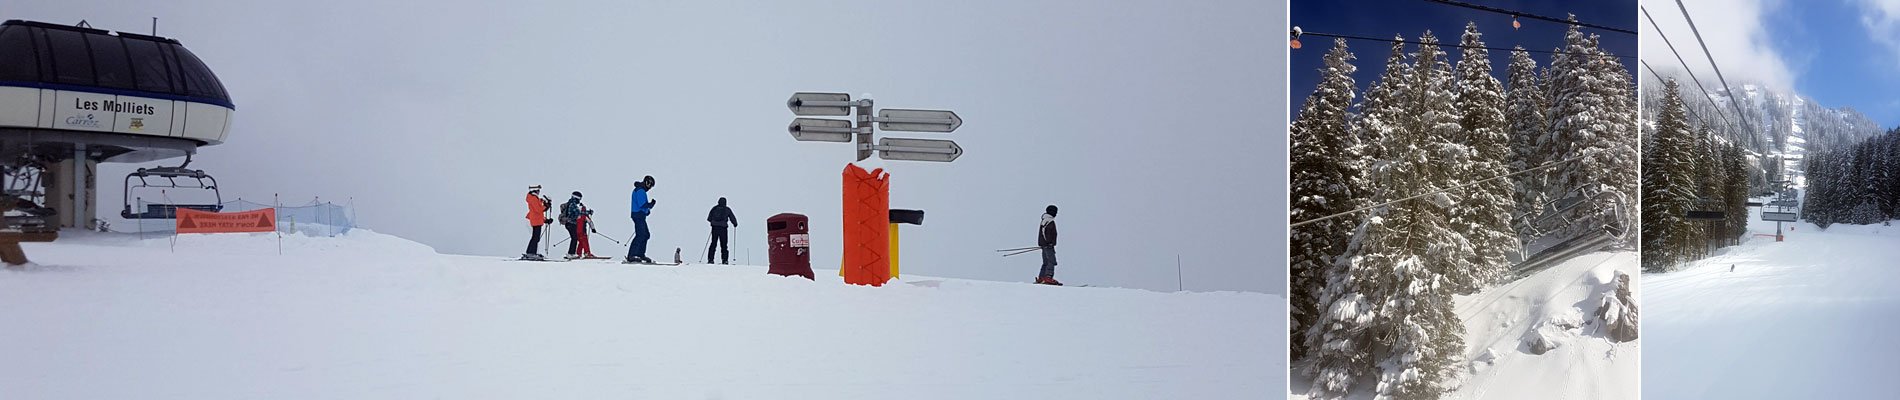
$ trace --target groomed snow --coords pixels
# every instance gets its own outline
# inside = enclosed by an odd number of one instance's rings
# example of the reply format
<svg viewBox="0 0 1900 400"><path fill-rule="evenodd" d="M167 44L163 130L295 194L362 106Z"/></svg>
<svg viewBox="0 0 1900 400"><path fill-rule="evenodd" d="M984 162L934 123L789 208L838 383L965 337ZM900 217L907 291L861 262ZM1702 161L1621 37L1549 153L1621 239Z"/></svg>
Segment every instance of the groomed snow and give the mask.
<svg viewBox="0 0 1900 400"><path fill-rule="evenodd" d="M285 236L281 252L276 234L194 235L143 240L127 235L66 232L58 242L25 246L37 265L24 272L0 271L0 398L222 398L650 398L681 399L1266 398L1285 391L1285 299L1258 293L1167 293L1115 288L1058 287L909 276L882 288L843 285L833 271L818 271L818 282L767 275L762 267L687 266L675 267L628 266L605 262L539 263L436 254L425 245L358 229L337 238Z"/></svg>
<svg viewBox="0 0 1900 400"><path fill-rule="evenodd" d="M1645 275L1646 305L1643 333L1656 344L1645 353L1643 397L1655 399L1698 398L1721 399L1854 399L1894 398L1891 377L1900 348L1893 337L1900 325L1900 226L1835 224L1823 231L1808 223L1788 223L1784 242L1752 235L1741 244L1676 272ZM1750 234L1773 234L1776 223L1759 220L1759 210L1751 208Z"/></svg>

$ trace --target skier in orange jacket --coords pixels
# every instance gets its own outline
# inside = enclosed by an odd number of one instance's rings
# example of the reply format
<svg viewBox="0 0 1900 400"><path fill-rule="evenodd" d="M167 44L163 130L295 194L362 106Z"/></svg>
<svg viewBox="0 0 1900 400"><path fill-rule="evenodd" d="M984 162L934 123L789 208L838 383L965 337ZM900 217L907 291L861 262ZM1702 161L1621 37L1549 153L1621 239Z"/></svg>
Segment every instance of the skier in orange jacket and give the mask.
<svg viewBox="0 0 1900 400"><path fill-rule="evenodd" d="M530 186L525 199L528 206L528 212L526 216L532 230L531 238L528 243L526 251L522 256L522 260L545 260L544 256L538 253L537 249L541 236L542 227L547 223L551 223L552 219L547 217L546 213L551 205L551 200L540 195L541 185Z"/></svg>

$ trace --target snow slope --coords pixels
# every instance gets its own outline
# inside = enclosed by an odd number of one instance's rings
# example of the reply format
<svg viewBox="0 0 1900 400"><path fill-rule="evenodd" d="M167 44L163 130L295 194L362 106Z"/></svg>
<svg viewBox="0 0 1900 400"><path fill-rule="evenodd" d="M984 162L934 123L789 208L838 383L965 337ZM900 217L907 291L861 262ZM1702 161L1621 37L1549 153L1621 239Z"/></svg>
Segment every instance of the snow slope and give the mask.
<svg viewBox="0 0 1900 400"><path fill-rule="evenodd" d="M1577 257L1524 278L1468 296L1455 297L1455 311L1464 322L1468 375L1460 387L1446 395L1445 399L1609 399L1637 397L1641 339L1624 343L1611 343L1592 320L1604 295L1615 287L1612 283L1616 272L1634 275L1640 270L1640 260L1635 252L1598 252ZM1532 354L1524 341L1534 332L1540 332L1558 347L1543 354ZM1305 399L1311 381L1296 369L1290 399ZM1372 399L1373 386L1367 383L1356 390L1354 399ZM1641 299L1640 283L1631 289L1634 297Z"/></svg>
<svg viewBox="0 0 1900 400"><path fill-rule="evenodd" d="M399 238L358 230L337 238L285 236L280 256L275 234L185 235L175 242L113 234L64 233L60 242L26 245L37 265L24 272L0 272L0 398L277 398L664 398L668 399L1039 398L1260 398L1284 391L1284 299L1259 293L1163 293L1129 289L1060 287L908 276L883 288L846 286L830 271L820 271L818 282L766 275L761 267L702 266L654 267L595 262L539 263L447 255Z"/></svg>
<svg viewBox="0 0 1900 400"><path fill-rule="evenodd" d="M1641 268L1637 252L1598 252L1580 256L1520 280L1457 299L1456 312L1465 323L1467 351L1471 375L1448 399L1612 399L1637 397L1642 339L1622 343L1610 342L1595 316L1604 296L1612 294L1616 272L1632 275L1631 293L1641 307L1642 283L1634 281ZM1540 355L1531 353L1526 339L1541 334L1559 347Z"/></svg>
<svg viewBox="0 0 1900 400"><path fill-rule="evenodd" d="M1676 272L1645 275L1646 305L1643 334L1656 344L1645 353L1644 397L1676 399L1853 399L1894 398L1895 389L1889 379L1900 348L1892 336L1900 330L1900 260L1900 226L1862 226L1835 224L1824 232L1807 223L1788 223L1784 242L1775 242L1772 237L1754 237ZM1773 234L1776 223L1759 220L1758 211L1751 209L1750 233Z"/></svg>

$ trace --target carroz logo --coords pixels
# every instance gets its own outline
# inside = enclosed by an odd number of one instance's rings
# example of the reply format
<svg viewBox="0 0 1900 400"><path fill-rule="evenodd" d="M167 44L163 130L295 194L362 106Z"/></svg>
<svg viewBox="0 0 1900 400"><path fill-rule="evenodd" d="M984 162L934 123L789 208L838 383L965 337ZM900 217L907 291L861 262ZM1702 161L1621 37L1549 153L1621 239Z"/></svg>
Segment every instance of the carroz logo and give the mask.
<svg viewBox="0 0 1900 400"><path fill-rule="evenodd" d="M143 122L143 118L131 118L129 123L128 128L132 130L141 130L144 126Z"/></svg>
<svg viewBox="0 0 1900 400"><path fill-rule="evenodd" d="M65 123L70 126L86 127L91 128L100 128L100 122L94 118L92 114L87 114L82 117L80 116L71 116L66 119Z"/></svg>

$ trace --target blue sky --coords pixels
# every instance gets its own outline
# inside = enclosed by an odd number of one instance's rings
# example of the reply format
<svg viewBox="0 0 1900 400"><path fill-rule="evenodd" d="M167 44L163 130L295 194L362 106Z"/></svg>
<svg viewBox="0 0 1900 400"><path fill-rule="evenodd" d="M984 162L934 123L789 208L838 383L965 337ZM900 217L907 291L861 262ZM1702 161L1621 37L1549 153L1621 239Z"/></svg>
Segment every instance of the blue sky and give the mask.
<svg viewBox="0 0 1900 400"><path fill-rule="evenodd" d="M1387 38L1399 33L1414 41L1428 29L1443 43L1457 43L1467 22L1476 22L1487 46L1502 48L1521 46L1528 50L1551 50L1563 44L1563 35L1567 27L1562 24L1534 19L1521 19L1522 29L1512 30L1510 16L1418 0L1353 1L1317 1L1302 0L1291 3L1291 25L1301 27L1304 31ZM1472 3L1560 18L1574 13L1581 22L1634 30L1637 26L1634 1L1571 2L1555 1L1506 1L1485 0ZM1302 40L1305 48L1291 51L1290 111L1296 113L1317 83L1323 55L1333 46L1331 38L1307 37ZM1362 40L1349 40L1348 47L1357 58L1354 64L1360 68L1353 76L1362 91L1382 73L1391 44ZM1603 48L1618 55L1635 55L1637 39L1634 35L1585 28L1585 32L1601 34ZM1509 54L1504 51L1492 51L1490 55L1495 75L1503 81ZM1551 55L1533 53L1540 66L1547 66ZM1448 52L1456 53L1461 49L1445 47Z"/></svg>
<svg viewBox="0 0 1900 400"><path fill-rule="evenodd" d="M1766 20L1760 25L1772 39L1771 44L1789 60L1795 72L1793 83L1797 91L1830 108L1853 107L1888 128L1900 123L1900 79L1900 53L1874 39L1875 35L1887 35L1861 22L1866 10L1859 1L1807 1L1798 3L1784 2L1764 13Z"/></svg>

